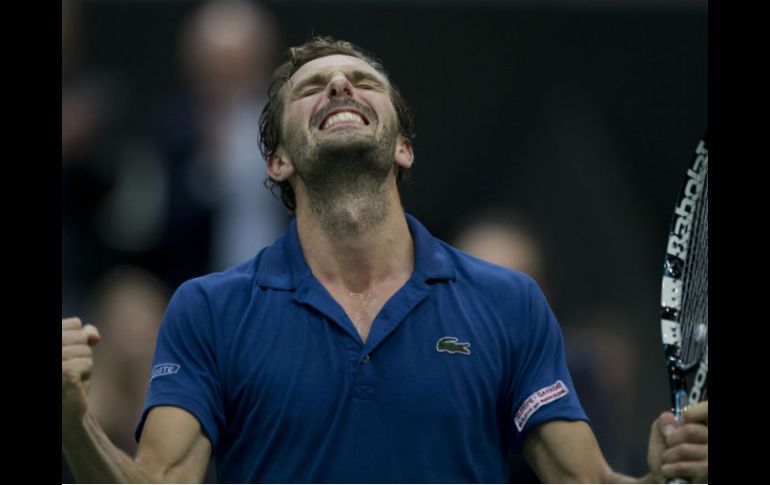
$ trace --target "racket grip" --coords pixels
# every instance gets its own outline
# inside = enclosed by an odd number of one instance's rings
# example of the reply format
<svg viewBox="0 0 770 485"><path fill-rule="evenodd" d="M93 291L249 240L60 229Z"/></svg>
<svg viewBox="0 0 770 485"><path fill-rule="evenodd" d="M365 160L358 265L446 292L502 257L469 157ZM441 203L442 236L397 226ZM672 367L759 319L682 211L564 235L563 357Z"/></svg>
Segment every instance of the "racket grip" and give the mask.
<svg viewBox="0 0 770 485"><path fill-rule="evenodd" d="M683 414L687 408L689 403L689 397L684 384L684 380L675 365L671 369L672 398L673 403L672 410L677 423L681 423L681 419ZM671 484L686 484L690 482L685 479L680 478L675 478L665 482Z"/></svg>
<svg viewBox="0 0 770 485"><path fill-rule="evenodd" d="M674 394L674 405L672 410L677 423L681 423L681 419L684 412L687 408L689 403L689 397L685 389L677 389Z"/></svg>

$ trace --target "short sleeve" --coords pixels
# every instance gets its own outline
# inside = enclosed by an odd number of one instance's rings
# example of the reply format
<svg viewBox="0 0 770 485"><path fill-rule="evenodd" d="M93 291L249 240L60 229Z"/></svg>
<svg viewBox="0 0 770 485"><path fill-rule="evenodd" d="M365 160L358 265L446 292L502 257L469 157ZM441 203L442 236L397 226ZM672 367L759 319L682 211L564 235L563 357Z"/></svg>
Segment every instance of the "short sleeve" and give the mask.
<svg viewBox="0 0 770 485"><path fill-rule="evenodd" d="M194 279L181 285L171 299L159 329L148 390L143 411L134 436L139 441L147 414L153 407L161 405L175 406L186 410L195 416L214 448L224 424L224 417L222 387L217 373L214 329L210 307L204 291Z"/></svg>
<svg viewBox="0 0 770 485"><path fill-rule="evenodd" d="M513 434L512 448L515 453L520 452L526 433L535 426L551 420L580 420L589 421L580 403L567 367L563 338L560 327L541 290L533 280L529 279L528 302L528 317L523 326L523 331L517 338L514 361L515 372L510 391L512 405L509 428Z"/></svg>

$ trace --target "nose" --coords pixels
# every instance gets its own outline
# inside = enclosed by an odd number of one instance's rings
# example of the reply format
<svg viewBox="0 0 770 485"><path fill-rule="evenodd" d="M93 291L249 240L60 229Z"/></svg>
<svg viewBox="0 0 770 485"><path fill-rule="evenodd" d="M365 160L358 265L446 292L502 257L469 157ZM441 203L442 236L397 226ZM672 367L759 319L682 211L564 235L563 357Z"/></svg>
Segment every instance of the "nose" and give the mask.
<svg viewBox="0 0 770 485"><path fill-rule="evenodd" d="M329 96L333 98L338 97L352 97L353 93L353 86L345 76L341 74L338 74L333 77L329 83L328 87L329 91Z"/></svg>

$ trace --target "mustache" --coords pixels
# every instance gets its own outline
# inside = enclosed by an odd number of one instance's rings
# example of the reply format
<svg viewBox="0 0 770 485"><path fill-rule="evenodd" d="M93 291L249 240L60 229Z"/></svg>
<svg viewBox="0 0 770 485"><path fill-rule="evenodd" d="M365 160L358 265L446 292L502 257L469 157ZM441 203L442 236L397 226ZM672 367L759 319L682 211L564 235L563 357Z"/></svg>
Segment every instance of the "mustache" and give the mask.
<svg viewBox="0 0 770 485"><path fill-rule="evenodd" d="M335 99L314 114L310 120L310 125L313 127L318 127L323 119L333 110L341 108L351 108L362 113L366 116L370 123L374 121L378 121L378 117L374 110L352 99Z"/></svg>

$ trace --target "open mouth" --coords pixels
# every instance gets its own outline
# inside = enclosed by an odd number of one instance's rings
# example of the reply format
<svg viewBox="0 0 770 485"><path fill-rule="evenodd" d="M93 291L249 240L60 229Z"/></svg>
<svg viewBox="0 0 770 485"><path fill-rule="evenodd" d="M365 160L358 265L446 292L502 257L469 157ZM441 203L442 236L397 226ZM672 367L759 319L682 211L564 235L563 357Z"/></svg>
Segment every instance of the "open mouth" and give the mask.
<svg viewBox="0 0 770 485"><path fill-rule="evenodd" d="M320 130L324 130L337 125L346 124L357 124L366 126L370 124L368 119L361 113L353 109L346 108L331 110L324 118L319 127Z"/></svg>

